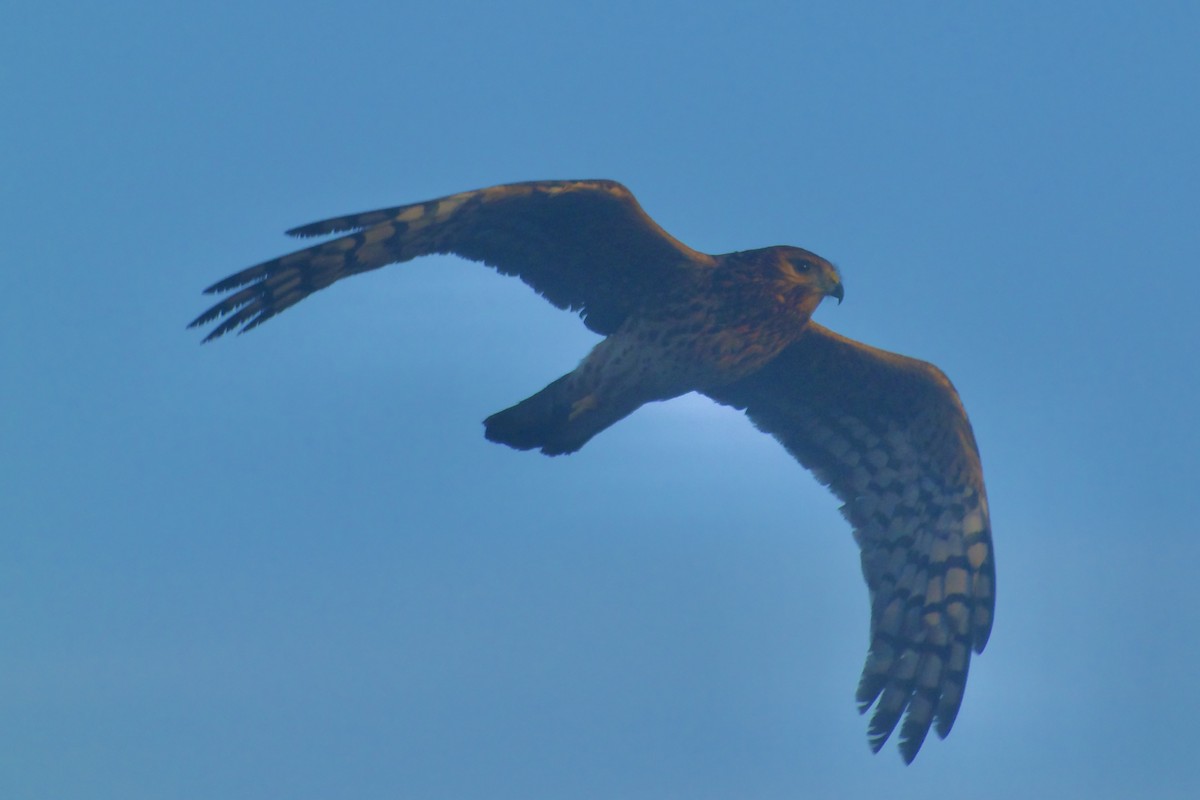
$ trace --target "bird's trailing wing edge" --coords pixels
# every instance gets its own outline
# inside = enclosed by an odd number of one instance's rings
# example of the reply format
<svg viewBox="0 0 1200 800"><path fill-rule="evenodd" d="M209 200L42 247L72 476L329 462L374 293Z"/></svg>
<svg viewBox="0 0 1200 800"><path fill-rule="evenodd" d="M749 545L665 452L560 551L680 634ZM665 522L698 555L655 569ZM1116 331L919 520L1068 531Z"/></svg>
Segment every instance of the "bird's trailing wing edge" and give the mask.
<svg viewBox="0 0 1200 800"><path fill-rule="evenodd" d="M877 752L902 718L899 750L907 763L913 760L931 726L944 738L953 724L961 704L972 650L982 652L991 630L995 598L995 571L987 501L977 447L962 404L949 380L932 365L863 345L812 323L802 337L762 370L740 381L704 392L719 402L744 409L756 426L774 436L844 502L842 510L854 529L871 598L870 648L857 694L861 710L875 707L869 727L870 744Z"/></svg>

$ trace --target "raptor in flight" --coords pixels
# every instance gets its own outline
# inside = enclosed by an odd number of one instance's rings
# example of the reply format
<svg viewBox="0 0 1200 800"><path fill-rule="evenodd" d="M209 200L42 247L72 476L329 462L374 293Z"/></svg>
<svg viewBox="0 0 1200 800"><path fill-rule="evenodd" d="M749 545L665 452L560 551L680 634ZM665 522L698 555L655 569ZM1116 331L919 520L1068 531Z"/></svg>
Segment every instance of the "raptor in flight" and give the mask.
<svg viewBox="0 0 1200 800"><path fill-rule="evenodd" d="M965 411L950 381L933 365L864 345L809 321L824 296L844 297L840 274L830 262L802 248L783 246L713 255L696 252L670 236L647 215L625 187L609 180L525 182L460 193L438 199L320 221L288 231L292 236L344 235L243 270L209 287L207 293L229 293L190 324L217 323L205 340L254 328L307 296L343 278L428 254L455 254L518 277L556 306L578 312L589 329L606 337L571 371L533 396L485 420L487 439L552 455L571 452L645 403L696 391L744 411L758 428L772 435L839 498L858 542L871 605L869 652L856 695L862 712L875 707L869 726L869 743L877 752L901 720L899 752L910 763L932 727L945 738L961 706L971 653L983 651L993 620L995 582L988 507L977 447Z"/></svg>

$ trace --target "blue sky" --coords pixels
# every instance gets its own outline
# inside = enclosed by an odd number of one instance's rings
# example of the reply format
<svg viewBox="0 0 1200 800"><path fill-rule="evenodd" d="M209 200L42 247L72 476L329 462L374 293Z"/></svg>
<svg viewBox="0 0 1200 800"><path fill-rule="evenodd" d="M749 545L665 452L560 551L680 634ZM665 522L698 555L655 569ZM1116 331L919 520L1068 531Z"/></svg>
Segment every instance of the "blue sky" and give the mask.
<svg viewBox="0 0 1200 800"><path fill-rule="evenodd" d="M8 253L0 277L0 546L0 796L8 798L643 798L928 797L951 786L975 796L1193 797L1200 585L1197 271L1200 12L1190 3L800 4L609 3L597 3L25 3L8 10L0 38L0 210ZM790 242L839 264L847 298L816 317L842 334L938 363L960 388L982 450L996 538L999 598L994 636L973 670L956 728L905 769L893 746L873 757L852 699L866 645L867 607L854 544L832 496L739 415L693 396L643 409L570 457L551 459L486 443L480 421L571 369L596 338L520 284L458 259L432 258L354 279L313 297L250 335L202 347L184 324L207 306L199 289L237 269L289 250L283 229L315 219L515 180L586 177L620 179L674 236L710 253Z"/></svg>

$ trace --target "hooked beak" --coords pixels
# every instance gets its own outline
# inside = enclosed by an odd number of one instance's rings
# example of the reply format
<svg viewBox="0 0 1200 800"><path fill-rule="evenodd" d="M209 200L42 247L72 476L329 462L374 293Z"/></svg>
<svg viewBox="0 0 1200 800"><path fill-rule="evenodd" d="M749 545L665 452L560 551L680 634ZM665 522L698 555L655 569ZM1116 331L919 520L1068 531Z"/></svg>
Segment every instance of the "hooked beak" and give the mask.
<svg viewBox="0 0 1200 800"><path fill-rule="evenodd" d="M827 291L827 295L836 298L839 304L840 305L844 297L844 291L843 286L840 281L835 282L832 287L832 288Z"/></svg>

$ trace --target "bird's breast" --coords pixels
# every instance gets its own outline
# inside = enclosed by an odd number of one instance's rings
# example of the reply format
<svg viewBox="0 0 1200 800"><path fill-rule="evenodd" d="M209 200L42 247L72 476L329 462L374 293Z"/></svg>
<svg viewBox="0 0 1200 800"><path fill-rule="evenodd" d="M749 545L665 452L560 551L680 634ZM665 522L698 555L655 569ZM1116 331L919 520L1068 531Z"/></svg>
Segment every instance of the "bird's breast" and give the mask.
<svg viewBox="0 0 1200 800"><path fill-rule="evenodd" d="M677 313L655 318L633 320L620 334L641 356L638 361L657 363L665 370L685 376L690 389L734 381L760 369L800 335L807 321L807 316L798 316L790 309L775 305L746 309L738 313L715 303L697 301L689 304Z"/></svg>

